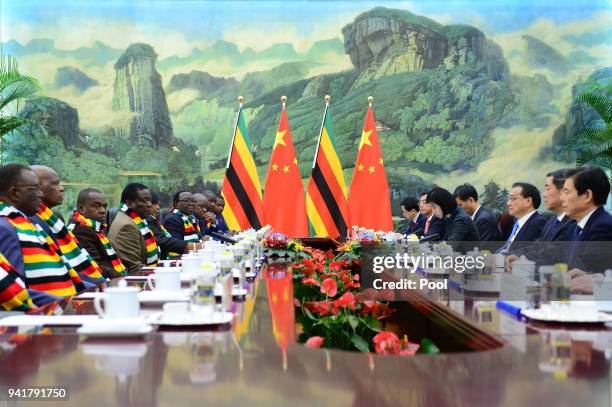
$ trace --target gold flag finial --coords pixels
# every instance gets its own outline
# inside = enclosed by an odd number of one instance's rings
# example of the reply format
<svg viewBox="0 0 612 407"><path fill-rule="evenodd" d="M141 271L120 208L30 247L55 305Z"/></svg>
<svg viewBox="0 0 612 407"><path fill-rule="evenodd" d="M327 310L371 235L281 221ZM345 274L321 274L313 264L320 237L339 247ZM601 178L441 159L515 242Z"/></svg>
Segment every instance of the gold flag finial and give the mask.
<svg viewBox="0 0 612 407"><path fill-rule="evenodd" d="M329 103L331 99L330 95L325 95L324 100L325 98L326 103Z"/></svg>
<svg viewBox="0 0 612 407"><path fill-rule="evenodd" d="M245 103L244 102L244 97L242 96L238 96L238 102L241 104Z"/></svg>
<svg viewBox="0 0 612 407"><path fill-rule="evenodd" d="M373 98L372 96L368 96L368 103L371 104L373 103Z"/></svg>
<svg viewBox="0 0 612 407"><path fill-rule="evenodd" d="M287 99L287 97L283 95L282 97L281 95L281 101L282 103L286 103Z"/></svg>

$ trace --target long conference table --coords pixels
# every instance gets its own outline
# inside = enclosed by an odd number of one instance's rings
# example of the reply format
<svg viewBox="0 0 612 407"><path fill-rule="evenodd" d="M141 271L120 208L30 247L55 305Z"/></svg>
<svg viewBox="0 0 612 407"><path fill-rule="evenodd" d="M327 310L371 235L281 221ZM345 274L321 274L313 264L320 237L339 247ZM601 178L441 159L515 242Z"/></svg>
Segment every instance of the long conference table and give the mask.
<svg viewBox="0 0 612 407"><path fill-rule="evenodd" d="M160 329L143 338L94 339L78 335L75 327L5 327L0 318L0 386L4 405L120 406L260 406L497 406L610 406L612 400L610 359L612 354L612 330L602 325L590 326L542 325L522 320L495 307L495 299L466 294L454 288L412 292L409 301L394 303L398 309L389 324L404 325L415 337L428 336L443 350L441 354L406 357L384 356L327 349L311 349L295 341L293 319L285 319L285 326L275 317L268 282L283 272L289 272L286 265L265 266L248 287L246 298L237 298L233 305L235 316L231 324L210 330L184 330ZM30 400L16 404L7 397L8 390L34 386L63 387L68 391L67 400L53 401ZM36 312L49 315L96 314L92 301L73 297L46 306ZM129 285L145 286L143 281L131 279ZM117 280L93 289L103 291L106 285L117 285Z"/></svg>

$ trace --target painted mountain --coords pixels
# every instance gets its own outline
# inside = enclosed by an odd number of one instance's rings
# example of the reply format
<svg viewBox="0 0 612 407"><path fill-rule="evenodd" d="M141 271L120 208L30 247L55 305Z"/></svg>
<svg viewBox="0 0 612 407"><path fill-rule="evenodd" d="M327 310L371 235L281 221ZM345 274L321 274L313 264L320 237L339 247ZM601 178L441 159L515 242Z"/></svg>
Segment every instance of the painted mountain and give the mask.
<svg viewBox="0 0 612 407"><path fill-rule="evenodd" d="M452 188L459 182L473 182L479 189L493 179L502 189L518 179L540 184L542 173L566 164L573 156L564 146L579 127L593 122L591 113L572 103L579 90L595 87L601 92L609 92L610 62L604 51L607 32L564 29L554 41L549 31L532 29L504 34L491 34L475 25L448 24L404 10L379 7L357 14L328 39L311 41L307 48L285 39L257 49L234 40L218 39L177 54L159 53L164 41L126 42L121 48L96 39L88 46L60 50L57 38L40 38L21 43L12 39L3 44L3 51L18 57L22 70L40 78L45 94L24 107L21 115L44 119L45 126L30 126L4 140L3 155L20 157L29 162L49 163L71 178L66 181L104 183L121 172L138 171L162 174L167 190L196 182L221 180L239 94L246 98L245 111L258 169L263 179L274 138L282 95L288 96L288 114L302 176L308 177L324 106L323 95L331 95L331 114L343 166L350 181L368 98L373 95L376 119L394 198L436 184ZM59 126L68 117L67 126Z"/></svg>

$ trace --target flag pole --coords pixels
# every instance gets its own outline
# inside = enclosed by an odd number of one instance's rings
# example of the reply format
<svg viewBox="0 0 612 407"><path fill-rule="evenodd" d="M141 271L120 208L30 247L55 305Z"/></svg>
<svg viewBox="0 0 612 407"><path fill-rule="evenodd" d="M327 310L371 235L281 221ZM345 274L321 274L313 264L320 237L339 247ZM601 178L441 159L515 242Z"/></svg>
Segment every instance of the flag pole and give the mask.
<svg viewBox="0 0 612 407"><path fill-rule="evenodd" d="M324 127L326 115L328 110L329 104L331 98L329 95L325 95L324 99L326 103L323 117L319 135L312 166L313 170L315 168L317 159L318 157L318 152L321 140L322 135L322 131Z"/></svg>
<svg viewBox="0 0 612 407"><path fill-rule="evenodd" d="M241 112L243 106L244 98L243 96L238 96L239 108L238 113L236 117L235 124L233 129L233 133L231 143L229 148L228 161L227 159L226 169L228 169L230 165L231 161L231 156L235 140L235 137L237 129L239 119Z"/></svg>

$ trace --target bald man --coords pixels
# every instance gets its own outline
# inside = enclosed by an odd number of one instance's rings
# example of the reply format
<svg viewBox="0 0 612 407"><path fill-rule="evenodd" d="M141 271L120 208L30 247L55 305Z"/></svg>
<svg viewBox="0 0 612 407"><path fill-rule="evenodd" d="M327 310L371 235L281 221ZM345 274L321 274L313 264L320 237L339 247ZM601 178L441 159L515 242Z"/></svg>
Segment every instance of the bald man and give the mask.
<svg viewBox="0 0 612 407"><path fill-rule="evenodd" d="M62 257L67 266L74 269L79 275L87 286L103 283L106 279L103 274L103 271L87 251L79 245L73 234L69 232L62 218L50 208L60 205L64 199L64 188L61 183L58 173L53 169L47 166L39 165L35 165L30 167L38 178L42 195L42 202L36 215L30 217L31 222L38 224L57 243L64 256Z"/></svg>
<svg viewBox="0 0 612 407"><path fill-rule="evenodd" d="M57 172L53 169L47 166L41 165L34 165L30 167L39 179L40 189L42 193L42 202L46 207L51 208L62 204L64 199L64 188L60 181L60 178ZM41 219L39 215L35 215L29 218L34 223L38 224L48 234L52 236L51 229L47 222Z"/></svg>

